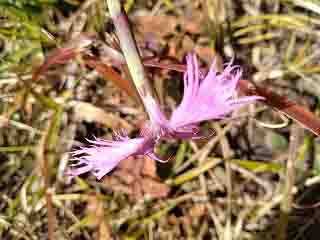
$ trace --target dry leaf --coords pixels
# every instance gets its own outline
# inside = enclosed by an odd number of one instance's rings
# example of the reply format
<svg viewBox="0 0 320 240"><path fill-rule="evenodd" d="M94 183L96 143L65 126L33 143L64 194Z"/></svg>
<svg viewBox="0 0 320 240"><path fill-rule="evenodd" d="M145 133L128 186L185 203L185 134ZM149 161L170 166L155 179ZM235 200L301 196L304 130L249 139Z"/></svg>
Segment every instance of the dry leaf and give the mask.
<svg viewBox="0 0 320 240"><path fill-rule="evenodd" d="M149 178L141 178L141 183L142 189L145 194L149 194L151 196L155 198L159 198L166 197L168 194L170 190L170 189L167 185L156 181L156 180Z"/></svg>
<svg viewBox="0 0 320 240"><path fill-rule="evenodd" d="M157 178L156 165L155 161L152 159L148 157L144 156L144 164L142 170L142 174L149 177L153 178Z"/></svg>
<svg viewBox="0 0 320 240"><path fill-rule="evenodd" d="M127 159L122 161L121 161L116 170L111 174L103 178L103 184L108 188L116 192L121 192L129 195L130 199L141 199L144 195L148 195L154 198L159 198L166 197L170 191L170 187L160 181L157 175L156 170L156 165L154 160L147 157L137 157L135 158L131 157Z"/></svg>
<svg viewBox="0 0 320 240"><path fill-rule="evenodd" d="M205 215L206 213L206 205L204 204L196 204L188 211L190 212L190 216L197 218L198 218Z"/></svg>
<svg viewBox="0 0 320 240"><path fill-rule="evenodd" d="M133 130L133 126L125 120L118 117L112 114L105 112L104 110L89 103L79 101L75 101L74 110L75 118L79 121L95 122L98 123L105 125L108 127L116 129L119 128L123 128L127 130L129 132Z"/></svg>
<svg viewBox="0 0 320 240"><path fill-rule="evenodd" d="M202 15L198 16L191 16L191 18L179 18L174 16L156 15L146 15L142 16L136 16L133 20L139 27L140 31L143 33L153 33L157 35L157 37L162 38L167 35L175 32L178 25L180 25L183 30L191 33L196 34L200 33L201 27Z"/></svg>

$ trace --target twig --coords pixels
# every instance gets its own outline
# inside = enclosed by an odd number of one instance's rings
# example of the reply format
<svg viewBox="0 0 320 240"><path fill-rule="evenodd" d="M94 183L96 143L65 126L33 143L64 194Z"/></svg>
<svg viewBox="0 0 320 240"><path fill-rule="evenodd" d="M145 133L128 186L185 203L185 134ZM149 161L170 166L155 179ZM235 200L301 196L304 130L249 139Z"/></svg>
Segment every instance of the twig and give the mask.
<svg viewBox="0 0 320 240"><path fill-rule="evenodd" d="M249 223L254 223L258 221L270 212L270 211L281 203L285 197L286 196L282 193L275 195L272 199L268 201L263 204L261 204L261 207L256 210L255 214L249 217ZM297 194L298 190L296 187L293 187L291 193L293 195Z"/></svg>
<svg viewBox="0 0 320 240"><path fill-rule="evenodd" d="M53 207L52 198L53 193L50 185L50 178L51 174L50 172L51 166L49 157L51 157L52 152L56 146L58 141L58 133L60 126L60 121L61 115L63 111L62 107L52 99L37 92L30 86L26 82L25 85L26 87L35 98L44 106L54 111L52 118L48 127L40 142L39 147L40 148L38 157L41 163L42 163L41 170L44 181L44 187L46 200L48 223L48 240L55 240L54 234L55 224L55 215Z"/></svg>
<svg viewBox="0 0 320 240"><path fill-rule="evenodd" d="M289 215L291 211L293 202L293 196L292 191L294 187L295 179L295 161L297 157L299 141L299 135L301 130L297 124L293 124L291 130L290 142L289 151L286 169L284 188L284 197L282 201L280 209L281 209L280 218L278 226L278 240L283 240L287 239L287 228L289 219Z"/></svg>
<svg viewBox="0 0 320 240"><path fill-rule="evenodd" d="M232 212L232 175L231 166L229 161L232 155L231 149L228 141L224 134L222 134L223 129L222 129L218 123L214 123L213 125L218 134L221 134L220 143L224 160L226 170L226 174L227 184L226 182L227 190L227 202L226 223L224 231L224 240L232 240L232 235L233 237L232 230L231 222Z"/></svg>
<svg viewBox="0 0 320 240"><path fill-rule="evenodd" d="M48 152L48 143L50 124L44 136L43 136L41 141L40 142L39 148L40 148L38 157L42 164L41 168L42 176L44 180L44 189L46 201L47 214L48 224L47 222L48 230L48 239L50 240L54 240L54 217L55 217L53 208L52 199L52 193L50 189L50 170L48 155L47 150Z"/></svg>

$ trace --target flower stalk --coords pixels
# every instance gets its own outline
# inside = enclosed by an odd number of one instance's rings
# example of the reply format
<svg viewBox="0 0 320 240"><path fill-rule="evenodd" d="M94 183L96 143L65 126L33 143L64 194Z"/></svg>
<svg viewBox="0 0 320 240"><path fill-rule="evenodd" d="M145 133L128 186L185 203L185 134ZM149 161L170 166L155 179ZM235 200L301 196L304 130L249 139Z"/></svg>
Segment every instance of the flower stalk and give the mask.
<svg viewBox="0 0 320 240"><path fill-rule="evenodd" d="M130 73L134 84L137 90L151 121L154 121L152 114L149 113L154 111L154 107L158 104L156 99L154 96L152 87L146 76L145 70L139 54L135 39L134 38L130 28L128 18L123 9L121 5L119 0L107 0L108 9L116 30L117 36L120 42L120 46L124 56Z"/></svg>

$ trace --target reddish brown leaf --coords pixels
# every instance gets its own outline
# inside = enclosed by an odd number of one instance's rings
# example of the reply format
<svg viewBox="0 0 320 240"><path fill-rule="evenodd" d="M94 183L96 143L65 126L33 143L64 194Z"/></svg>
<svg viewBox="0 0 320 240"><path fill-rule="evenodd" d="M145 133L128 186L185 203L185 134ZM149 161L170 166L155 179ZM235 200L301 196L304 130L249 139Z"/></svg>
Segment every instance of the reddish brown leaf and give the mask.
<svg viewBox="0 0 320 240"><path fill-rule="evenodd" d="M160 181L160 180L156 173L156 166L155 161L146 157L137 157L135 158L131 157L122 161L121 161L117 168L113 173L104 177L103 180L104 185L110 189L116 192L121 192L129 195L130 199L135 200L141 199L144 195L148 195L155 198L159 198L166 197L170 191L170 187Z"/></svg>
<svg viewBox="0 0 320 240"><path fill-rule="evenodd" d="M45 62L37 69L34 72L32 78L33 81L37 81L40 75L44 74L52 65L63 64L72 59L76 56L76 53L73 48L62 48L55 50L50 56L46 58Z"/></svg>
<svg viewBox="0 0 320 240"><path fill-rule="evenodd" d="M246 80L241 80L238 85L240 90L247 95L257 95L261 96L265 98L265 103L281 112L290 118L296 121L315 134L320 136L320 119L318 118L311 112L305 108L290 100L287 97L279 95L267 88L263 88L258 86L254 86L253 84Z"/></svg>
<svg viewBox="0 0 320 240"><path fill-rule="evenodd" d="M92 35L85 33L81 33L83 34L79 34L76 38L72 39L64 45L64 47L55 50L47 57L46 58L45 62L38 68L34 71L32 78L33 81L37 81L40 75L45 73L51 66L56 65L64 64L70 60L74 58L80 53L85 50L88 46L92 44L94 38Z"/></svg>
<svg viewBox="0 0 320 240"><path fill-rule="evenodd" d="M92 57L86 57L85 62L89 67L93 68L105 78L105 79L110 80L117 86L121 89L125 91L128 95L138 101L138 97L135 89L131 82L121 77L122 76L118 73L111 67Z"/></svg>

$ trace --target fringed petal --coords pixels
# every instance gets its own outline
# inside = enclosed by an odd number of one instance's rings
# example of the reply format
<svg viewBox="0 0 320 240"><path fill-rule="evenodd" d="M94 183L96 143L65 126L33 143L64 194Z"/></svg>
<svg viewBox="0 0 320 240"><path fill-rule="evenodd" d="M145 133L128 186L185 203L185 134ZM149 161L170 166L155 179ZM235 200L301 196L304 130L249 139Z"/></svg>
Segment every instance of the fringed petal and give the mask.
<svg viewBox="0 0 320 240"><path fill-rule="evenodd" d="M117 135L116 140L113 141L96 138L93 140L89 140L89 142L94 145L87 147L83 147L78 150L73 151L71 154L73 157L72 161L78 161L70 165L74 168L67 171L67 174L71 176L76 176L88 172L90 172L95 175L98 180L99 180L104 176L114 169L121 161L131 156L142 155L152 152L154 147L154 142L149 139L146 139L142 137L138 138L130 139L129 137L122 135Z"/></svg>
<svg viewBox="0 0 320 240"><path fill-rule="evenodd" d="M233 65L233 59L226 66L223 72L219 73L214 67L214 63L207 74L203 79L200 74L196 57L193 53L187 56L187 69L184 75L184 95L180 104L172 114L169 123L170 128L177 132L185 126L193 125L197 125L204 121L224 118L234 110L246 104L252 103L257 100L263 100L263 98L258 96L242 97L236 97L236 87L242 75L242 71L239 65Z"/></svg>

